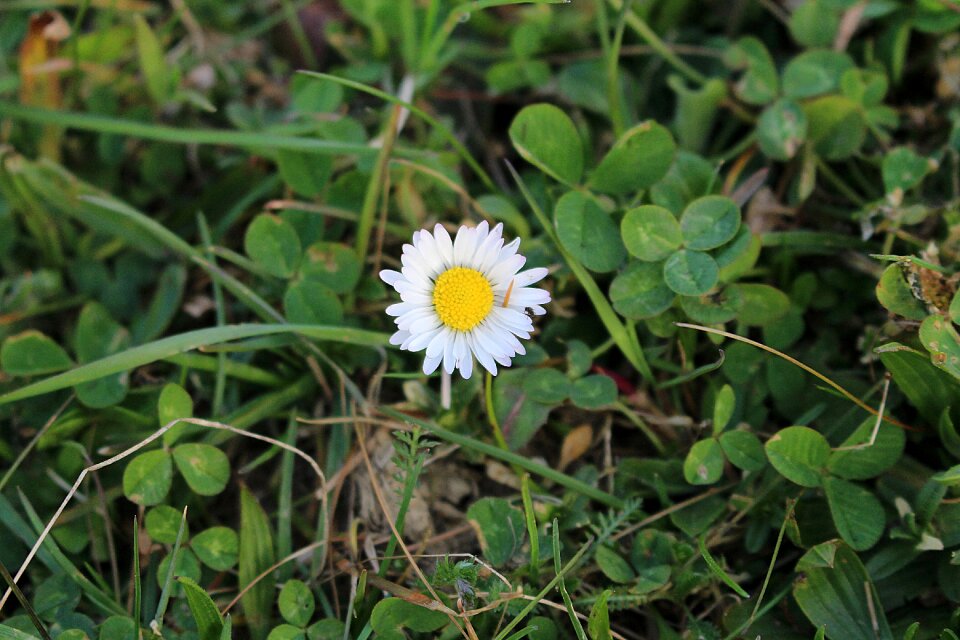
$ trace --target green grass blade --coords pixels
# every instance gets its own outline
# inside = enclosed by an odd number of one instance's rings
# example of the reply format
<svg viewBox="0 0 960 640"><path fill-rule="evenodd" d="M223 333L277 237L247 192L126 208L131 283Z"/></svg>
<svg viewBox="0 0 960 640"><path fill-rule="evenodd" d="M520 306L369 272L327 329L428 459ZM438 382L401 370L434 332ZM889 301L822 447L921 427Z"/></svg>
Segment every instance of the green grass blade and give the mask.
<svg viewBox="0 0 960 640"><path fill-rule="evenodd" d="M559 252L586 292L606 329L620 350L648 382L654 382L653 374L636 337L635 331L629 329L621 322L609 301L585 267L562 246L548 217L532 196L519 174L509 162L507 166L532 210Z"/></svg>
<svg viewBox="0 0 960 640"><path fill-rule="evenodd" d="M60 549L51 536L47 536L40 548L48 551L58 566L58 570L64 573L79 586L90 602L108 615L125 615L125 611L112 597L102 590L79 570ZM38 536L46 528L22 490L18 490L22 504L35 531ZM32 545L36 541L35 537L28 544Z"/></svg>
<svg viewBox="0 0 960 640"><path fill-rule="evenodd" d="M142 591L139 546L134 544L133 553L133 562L132 579L134 594L133 608L132 613L135 625L135 633L134 638L138 639L141 637L142 613ZM133 540L137 541L140 540L140 531L138 518L134 514L134 535Z"/></svg>
<svg viewBox="0 0 960 640"><path fill-rule="evenodd" d="M381 347L387 346L389 334L351 328L314 325L254 324L238 324L197 330L168 337L118 353L25 386L0 396L0 405L70 387L78 384L135 368L207 345L245 338L275 334L290 333L318 340Z"/></svg>
<svg viewBox="0 0 960 640"><path fill-rule="evenodd" d="M241 512L239 562L238 567L240 584L246 586L251 585L260 575L275 563L273 540L268 517L249 490L244 486L241 490ZM241 601L252 640L263 640L269 631L271 618L270 614L275 597L274 588L275 581L273 575L268 575L247 590Z"/></svg>
<svg viewBox="0 0 960 640"><path fill-rule="evenodd" d="M489 190L494 191L498 190L491 178L478 162L463 145L450 129L421 109L390 94L356 81L328 74L309 71L299 71L304 75L323 80L334 82L377 97L405 108L423 120L441 134L471 168Z"/></svg>
<svg viewBox="0 0 960 640"><path fill-rule="evenodd" d="M750 598L749 594L738 584L729 575L718 563L706 547L704 537L702 536L698 539L699 550L701 555L712 572L739 595L744 598Z"/></svg>
<svg viewBox="0 0 960 640"><path fill-rule="evenodd" d="M184 532L186 527L187 507L184 507L175 543L170 555L170 561L164 581L156 612L150 626L152 631L157 635L162 637L161 632L163 625L163 619L165 615L171 592L174 585L174 576L176 568L177 557L180 550Z"/></svg>
<svg viewBox="0 0 960 640"><path fill-rule="evenodd" d="M219 611L211 598L204 589L191 579L186 577L178 577L177 580L183 588L188 604L197 626L201 640L218 640L224 627Z"/></svg>
<svg viewBox="0 0 960 640"><path fill-rule="evenodd" d="M555 588L565 575L577 567L584 556L592 545L593 540L588 540L573 557L562 568L558 570L554 578L538 593L529 602L514 618L509 624L504 627L496 637L495 640L504 640L523 619L532 612L547 595L551 591Z"/></svg>
<svg viewBox="0 0 960 640"><path fill-rule="evenodd" d="M586 635L574 609L573 604L565 584L564 574L561 568L559 533L560 528L558 519L554 518L552 524L552 541L555 570L559 579L558 587L561 593L564 604L567 611L578 640L587 640ZM590 547L589 543L584 547Z"/></svg>
<svg viewBox="0 0 960 640"><path fill-rule="evenodd" d="M338 142L311 137L301 137L267 133L165 126L106 116L22 106L14 103L0 101L0 115L21 121L42 124L55 124L68 128L180 144L223 145L255 150L260 149L287 150L324 155L351 155L361 157L375 157L380 149L362 144ZM421 157L433 154L407 149L398 151L398 155L409 157Z"/></svg>

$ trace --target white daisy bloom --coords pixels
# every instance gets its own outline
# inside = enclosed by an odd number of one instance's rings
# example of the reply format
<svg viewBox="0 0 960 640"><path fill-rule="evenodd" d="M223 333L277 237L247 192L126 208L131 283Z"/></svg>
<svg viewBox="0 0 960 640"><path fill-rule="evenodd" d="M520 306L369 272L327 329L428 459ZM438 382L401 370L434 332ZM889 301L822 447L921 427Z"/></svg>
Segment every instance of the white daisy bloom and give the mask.
<svg viewBox="0 0 960 640"><path fill-rule="evenodd" d="M529 339L534 326L527 310L542 316L551 296L544 289L529 287L547 276L547 268L537 268L520 271L527 259L518 253L519 238L505 245L500 223L491 230L485 220L474 228L461 226L454 241L439 223L432 232L421 230L413 234L413 244L404 244L401 271L382 270L379 277L400 294L402 302L389 306L385 312L394 317L398 330L390 339L390 343L412 352L425 351L424 374L430 374L440 366L450 375L456 368L464 378L471 378L474 359L491 374L497 375L497 364L509 368L513 356L526 353L519 339Z"/></svg>

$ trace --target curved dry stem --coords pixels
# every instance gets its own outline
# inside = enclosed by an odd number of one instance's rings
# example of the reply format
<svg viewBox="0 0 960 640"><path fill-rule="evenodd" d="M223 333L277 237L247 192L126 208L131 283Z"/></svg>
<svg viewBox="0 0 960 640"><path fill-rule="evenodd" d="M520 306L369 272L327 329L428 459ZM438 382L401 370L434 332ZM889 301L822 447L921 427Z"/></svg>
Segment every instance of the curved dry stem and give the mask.
<svg viewBox="0 0 960 640"><path fill-rule="evenodd" d="M785 360L811 374L832 388L859 407L876 416L882 416L881 412L868 405L839 384L808 365L780 351L756 341L727 331L690 323L676 322L675 326L694 329L740 341L773 354ZM890 416L882 418L899 427L913 431L921 431L915 427L904 423Z"/></svg>
<svg viewBox="0 0 960 640"><path fill-rule="evenodd" d="M276 439L218 422L195 418L179 418L165 425L143 440L106 460L89 466L82 470L53 516L49 520L13 578L14 585L21 578L58 520L88 474L109 466L126 458L157 440L179 423L186 423L219 430L224 430L243 436L262 441L289 451L306 461L320 479L321 487L317 492L323 512L327 514L327 493L324 489L326 484L326 478L318 463L300 449ZM9 586L0 599L0 612L13 591ZM326 541L322 544L326 550Z"/></svg>

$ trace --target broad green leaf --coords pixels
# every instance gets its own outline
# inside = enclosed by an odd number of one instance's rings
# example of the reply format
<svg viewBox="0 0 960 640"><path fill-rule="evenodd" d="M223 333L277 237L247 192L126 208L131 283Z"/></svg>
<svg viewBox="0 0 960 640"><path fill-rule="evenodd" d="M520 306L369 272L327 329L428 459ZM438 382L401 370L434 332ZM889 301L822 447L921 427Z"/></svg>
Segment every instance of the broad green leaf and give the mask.
<svg viewBox="0 0 960 640"><path fill-rule="evenodd" d="M804 110L809 124L808 137L818 155L827 160L840 160L848 158L858 151L866 139L867 127L861 107L850 99L843 96L831 95L818 98L804 104Z"/></svg>
<svg viewBox="0 0 960 640"><path fill-rule="evenodd" d="M36 640L37 636L22 631L4 624L0 623L0 640Z"/></svg>
<svg viewBox="0 0 960 640"><path fill-rule="evenodd" d="M331 176L333 166L332 157L317 157L316 155L300 151L280 150L277 154L277 161L279 172L284 182L296 192L309 198L319 195L325 187Z"/></svg>
<svg viewBox="0 0 960 640"><path fill-rule="evenodd" d="M706 250L717 248L732 239L740 228L741 217L739 207L731 200L724 196L705 196L690 203L685 209L680 218L680 224L684 244L687 249Z"/></svg>
<svg viewBox="0 0 960 640"><path fill-rule="evenodd" d="M769 460L776 470L790 481L805 487L816 487L821 485L822 472L828 461L831 452L829 444L821 434L807 427L799 426L792 426L781 430L767 441L765 448Z"/></svg>
<svg viewBox="0 0 960 640"><path fill-rule="evenodd" d="M849 69L854 68L855 64L848 54L827 50L818 50L803 53L795 57L787 64L783 74L783 93L785 97L796 100L801 100L833 92L839 89L842 76Z"/></svg>
<svg viewBox="0 0 960 640"><path fill-rule="evenodd" d="M188 577L181 576L177 579L183 588L190 609L197 626L200 640L219 640L223 627L223 622L218 609L211 598L202 587Z"/></svg>
<svg viewBox="0 0 960 640"><path fill-rule="evenodd" d="M714 434L719 434L728 426L734 414L736 406L736 396L734 390L729 384L725 384L720 388L715 397L712 418Z"/></svg>
<svg viewBox="0 0 960 640"><path fill-rule="evenodd" d="M919 335L921 342L930 353L930 360L934 366L950 374L956 379L960 379L960 335L949 320L939 315L931 315L921 323Z"/></svg>
<svg viewBox="0 0 960 640"><path fill-rule="evenodd" d="M395 633L402 629L409 629L410 631L424 633L435 631L449 622L449 618L443 613L415 605L397 597L390 597L377 602L370 617L370 625L377 634L388 633ZM402 631L399 637L403 638Z"/></svg>
<svg viewBox="0 0 960 640"><path fill-rule="evenodd" d="M212 445L196 443L178 445L172 450L173 460L192 491L200 495L207 496L216 495L223 491L230 477L230 464L226 455L219 449Z"/></svg>
<svg viewBox="0 0 960 640"><path fill-rule="evenodd" d="M174 317L180 309L187 280L187 270L183 265L175 263L164 268L159 277L156 288L148 307L143 315L133 318L130 326L133 343L138 344L155 339L166 332Z"/></svg>
<svg viewBox="0 0 960 640"><path fill-rule="evenodd" d="M190 549L182 547L176 550L176 562L173 574L174 578L185 577L195 582L201 578L201 568L198 559ZM159 564L156 577L158 586L163 589L173 556L173 552L165 556ZM182 589L175 584L171 584L174 588L174 592L179 593Z"/></svg>
<svg viewBox="0 0 960 640"><path fill-rule="evenodd" d="M718 181L716 177L717 171L712 163L699 155L683 150L679 150L673 164L665 177L650 189L651 199L654 204L665 207L678 217L687 205L696 198L708 194Z"/></svg>
<svg viewBox="0 0 960 640"><path fill-rule="evenodd" d="M151 506L160 503L166 496L170 489L172 481L172 462L169 454L163 450L156 450L139 454L128 463L123 473L123 493L131 501L144 506Z"/></svg>
<svg viewBox="0 0 960 640"><path fill-rule="evenodd" d="M178 419L193 417L193 400L186 390L176 383L167 383L162 389L158 400L157 409L158 419L160 426L165 426ZM164 446L172 446L176 441L191 425L179 422L166 432L163 437Z"/></svg>
<svg viewBox="0 0 960 640"><path fill-rule="evenodd" d="M528 372L522 369L516 369L511 371L501 371L494 381L493 394L494 411L500 424L505 424L508 419L512 421L512 429L506 437L508 445L515 450L525 445L545 423L552 407L528 397L524 389L523 382Z"/></svg>
<svg viewBox="0 0 960 640"><path fill-rule="evenodd" d="M748 283L731 285L742 298L738 320L748 325L763 326L776 321L786 315L790 308L790 301L788 296L781 291L771 286L763 284Z"/></svg>
<svg viewBox="0 0 960 640"><path fill-rule="evenodd" d="M306 639L303 629L289 624L281 624L273 628L272 628L266 640L306 640Z"/></svg>
<svg viewBox="0 0 960 640"><path fill-rule="evenodd" d="M191 547L203 564L217 571L228 571L237 564L239 549L239 539L237 534L233 529L222 526L215 526L198 533L191 541Z"/></svg>
<svg viewBox="0 0 960 640"><path fill-rule="evenodd" d="M658 262L665 259L672 253L679 248L683 240L680 225L676 218L668 209L655 205L645 205L628 210L622 219L620 229L624 244L631 255L645 262Z"/></svg>
<svg viewBox="0 0 960 640"><path fill-rule="evenodd" d="M304 582L294 579L286 582L281 590L278 600L278 607L283 618L292 625L304 628L312 618L315 606L315 600L313 594Z"/></svg>
<svg viewBox="0 0 960 640"><path fill-rule="evenodd" d="M579 379L574 382L570 393L571 400L575 406L584 409L599 409L610 405L616 402L618 394L617 386L613 379L608 376L599 374L592 374Z"/></svg>
<svg viewBox="0 0 960 640"><path fill-rule="evenodd" d="M290 283L283 297L283 306L287 319L291 322L302 324L339 325L343 323L343 306L339 298L329 287L314 279L303 279Z"/></svg>
<svg viewBox="0 0 960 640"><path fill-rule="evenodd" d="M342 244L330 242L318 242L309 246L304 253L301 268L302 277L323 284L335 293L349 293L354 289L359 281L361 273L361 264L354 251Z"/></svg>
<svg viewBox="0 0 960 640"><path fill-rule="evenodd" d="M164 544L175 544L182 520L182 512L168 505L157 505L146 512L144 523L148 535L156 542ZM184 538L190 536L185 529Z"/></svg>
<svg viewBox="0 0 960 640"><path fill-rule="evenodd" d="M278 216L271 214L260 214L251 222L247 228L244 240L244 247L248 256L269 274L281 278L288 278L295 272L300 263L301 245L295 228Z"/></svg>
<svg viewBox="0 0 960 640"><path fill-rule="evenodd" d="M239 584L250 585L275 563L273 540L269 519L252 493L245 487L241 487L241 502L239 548ZM275 579L273 574L269 574L247 590L240 602L243 608L252 640L263 640L269 632L275 594L274 589Z"/></svg>
<svg viewBox="0 0 960 640"><path fill-rule="evenodd" d="M739 289L734 286L727 286L700 296L679 296L680 306L689 317L696 322L707 324L721 324L733 320L743 309L743 297Z"/></svg>
<svg viewBox="0 0 960 640"><path fill-rule="evenodd" d="M943 412L950 406L955 403L960 387L955 378L933 366L928 356L898 343L889 343L877 349L883 364L892 375L896 385L929 424L934 425L938 423Z"/></svg>
<svg viewBox="0 0 960 640"><path fill-rule="evenodd" d="M82 310L78 319L74 339L79 364L86 364L125 350L130 344L130 333L112 318L106 308L95 302L89 302ZM117 404L125 398L128 390L128 375L124 372L76 385L75 389L79 400L85 405L92 408L103 408Z"/></svg>
<svg viewBox="0 0 960 640"><path fill-rule="evenodd" d="M522 512L511 506L509 502L502 498L485 497L474 502L467 511L466 517L476 533L485 558L494 566L501 566L507 563L512 556L519 551L524 541L526 529Z"/></svg>
<svg viewBox="0 0 960 640"><path fill-rule="evenodd" d="M654 121L650 120L635 126L625 132L604 157L591 176L588 185L598 191L615 195L630 194L649 187L663 178L671 166L676 150L676 145L669 130Z"/></svg>
<svg viewBox="0 0 960 640"><path fill-rule="evenodd" d="M793 595L803 612L815 627L826 627L826 637L832 640L894 640L881 603L861 561L849 546L838 540L833 540L813 547L797 562L797 571L803 574L803 578L794 582ZM875 619L877 624L877 630L872 626Z"/></svg>
<svg viewBox="0 0 960 640"><path fill-rule="evenodd" d="M126 616L110 616L100 625L99 632L99 640L135 640L136 633L134 620Z"/></svg>
<svg viewBox="0 0 960 640"><path fill-rule="evenodd" d="M636 575L629 562L613 549L605 545L601 545L596 549L595 560L597 565L603 574L609 579L616 583L625 584L634 580Z"/></svg>
<svg viewBox="0 0 960 640"><path fill-rule="evenodd" d="M840 21L838 12L834 10L833 4L823 0L806 0L794 9L788 21L788 28L793 38L800 44L809 48L827 48L832 45L838 29Z"/></svg>
<svg viewBox="0 0 960 640"><path fill-rule="evenodd" d="M885 526L885 517L883 506L871 491L843 479L828 475L823 478L823 485L833 521L842 538L855 550L865 550L874 546L882 536Z"/></svg>
<svg viewBox="0 0 960 640"><path fill-rule="evenodd" d="M928 314L923 303L914 296L912 290L904 277L903 268L898 264L894 263L885 268L876 286L875 292L878 300L889 312L899 315L911 320L924 320Z"/></svg>
<svg viewBox="0 0 960 640"><path fill-rule="evenodd" d="M743 76L734 84L735 93L745 102L755 105L767 104L776 98L779 86L777 70L774 61L763 43L756 37L748 36L737 41L735 45L727 48L724 53L724 63L729 67L736 70L744 70Z"/></svg>
<svg viewBox="0 0 960 640"><path fill-rule="evenodd" d="M607 602L608 598L612 595L612 591L608 589L602 592L592 606L588 621L588 633L591 640L612 640Z"/></svg>
<svg viewBox="0 0 960 640"><path fill-rule="evenodd" d="M654 317L667 310L676 298L676 294L665 284L662 264L632 261L626 269L615 277L610 286L610 299L615 310L624 317L631 319L641 319Z"/></svg>
<svg viewBox="0 0 960 640"><path fill-rule="evenodd" d="M698 251L683 249L672 254L663 265L663 278L668 287L678 294L686 296L700 296L711 290L718 283L719 269L715 260L708 254Z"/></svg>
<svg viewBox="0 0 960 640"><path fill-rule="evenodd" d="M760 150L768 157L775 160L784 161L792 159L806 139L808 127L806 115L799 105L791 100L781 99L765 109L757 123L757 140Z"/></svg>
<svg viewBox="0 0 960 640"><path fill-rule="evenodd" d="M622 262L626 254L618 229L609 214L605 212L596 198L583 192L571 191L563 195L555 206L555 224L558 238L565 249L590 270L598 272L607 272L616 269Z"/></svg>
<svg viewBox="0 0 960 640"><path fill-rule="evenodd" d="M345 626L339 619L331 618L327 618L318 621L307 628L307 634L308 640L342 640Z"/></svg>
<svg viewBox="0 0 960 640"><path fill-rule="evenodd" d="M724 458L720 445L716 439L708 438L695 443L688 452L683 465L684 476L688 483L695 485L707 485L716 483L723 474Z"/></svg>
<svg viewBox="0 0 960 640"><path fill-rule="evenodd" d="M0 349L0 365L9 376L29 376L47 374L62 371L71 367L73 363L64 349L50 338L39 331L30 329L7 338Z"/></svg>
<svg viewBox="0 0 960 640"><path fill-rule="evenodd" d="M553 368L541 368L532 370L523 380L523 388L526 394L534 401L550 405L555 405L561 403L569 397L571 392L571 382L563 373Z"/></svg>
<svg viewBox="0 0 960 640"><path fill-rule="evenodd" d="M882 166L882 177L886 193L891 194L898 190L901 194L919 185L931 168L930 162L907 147L897 147L886 154L883 159Z"/></svg>
<svg viewBox="0 0 960 640"><path fill-rule="evenodd" d="M757 471L763 468L767 461L764 452L764 448L757 436L746 430L733 430L722 433L719 438L719 444L727 458L734 466L746 471Z"/></svg>
<svg viewBox="0 0 960 640"><path fill-rule="evenodd" d="M575 125L566 113L554 105L543 103L525 107L515 117L509 128L509 136L518 153L526 160L553 178L571 187L575 186L579 183L583 170L583 149L581 140Z"/></svg>
<svg viewBox="0 0 960 640"><path fill-rule="evenodd" d="M887 422L881 424L875 441L872 445L857 449L841 450L844 448L868 443L875 426L876 418L870 415L841 445L840 450L832 452L827 467L832 474L849 480L863 480L876 477L897 463L902 456L906 439L905 432L900 428Z"/></svg>
<svg viewBox="0 0 960 640"><path fill-rule="evenodd" d="M762 242L759 236L751 232L748 226L742 225L736 237L712 253L720 268L720 279L724 282L735 282L745 275L755 267L762 247Z"/></svg>
<svg viewBox="0 0 960 640"><path fill-rule="evenodd" d="M161 104L171 98L171 93L174 88L172 72L166 62L162 47L158 39L144 18L139 13L134 16L134 23L136 30L136 39L139 62L145 81L150 96L155 103Z"/></svg>

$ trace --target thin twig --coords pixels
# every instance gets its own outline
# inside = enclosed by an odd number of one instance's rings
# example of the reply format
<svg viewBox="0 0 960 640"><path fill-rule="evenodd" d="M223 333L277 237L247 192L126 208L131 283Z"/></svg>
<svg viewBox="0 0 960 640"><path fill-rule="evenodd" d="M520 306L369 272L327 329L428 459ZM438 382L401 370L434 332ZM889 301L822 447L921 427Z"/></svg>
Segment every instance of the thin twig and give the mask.
<svg viewBox="0 0 960 640"><path fill-rule="evenodd" d="M776 355L816 377L834 389L846 398L861 408L876 416L880 414L877 410L865 403L839 384L806 364L780 351L756 341L722 330L695 324L676 322L675 326L694 329L719 335L746 343ZM884 418L889 422L907 430L916 431L920 430L889 416Z"/></svg>
<svg viewBox="0 0 960 640"><path fill-rule="evenodd" d="M48 522L12 580L16 584L25 572L48 535L88 474L109 466L135 453L160 438L168 431L179 423L186 423L230 432L262 441L292 452L300 457L308 463L320 479L321 487L317 493L322 503L322 509L326 512L327 495L325 489L326 479L317 462L303 451L276 439L225 424L196 418L179 418L163 426L145 439L108 459L87 467L81 471L69 492ZM13 590L8 587L0 600L0 612Z"/></svg>

